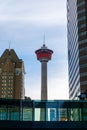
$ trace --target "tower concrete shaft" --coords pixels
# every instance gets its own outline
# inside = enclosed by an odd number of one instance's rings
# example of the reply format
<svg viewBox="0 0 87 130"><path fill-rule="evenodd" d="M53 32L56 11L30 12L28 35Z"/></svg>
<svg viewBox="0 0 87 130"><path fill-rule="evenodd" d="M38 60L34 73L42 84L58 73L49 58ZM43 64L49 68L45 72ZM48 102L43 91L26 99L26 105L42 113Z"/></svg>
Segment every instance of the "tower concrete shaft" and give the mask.
<svg viewBox="0 0 87 130"><path fill-rule="evenodd" d="M41 64L41 100L47 100L47 62L46 61L42 61Z"/></svg>

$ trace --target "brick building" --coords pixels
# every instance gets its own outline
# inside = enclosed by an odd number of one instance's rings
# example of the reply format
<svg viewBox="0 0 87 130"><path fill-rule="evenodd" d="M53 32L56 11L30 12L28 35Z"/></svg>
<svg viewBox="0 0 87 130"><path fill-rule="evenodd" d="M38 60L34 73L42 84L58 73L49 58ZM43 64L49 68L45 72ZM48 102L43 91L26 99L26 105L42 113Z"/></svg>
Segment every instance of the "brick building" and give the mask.
<svg viewBox="0 0 87 130"><path fill-rule="evenodd" d="M1 54L0 61L0 98L5 98L20 99L24 99L25 95L24 80L24 76L25 72L24 67L24 63L22 59L19 59L17 55L13 49L9 50L10 49L6 49L2 55Z"/></svg>

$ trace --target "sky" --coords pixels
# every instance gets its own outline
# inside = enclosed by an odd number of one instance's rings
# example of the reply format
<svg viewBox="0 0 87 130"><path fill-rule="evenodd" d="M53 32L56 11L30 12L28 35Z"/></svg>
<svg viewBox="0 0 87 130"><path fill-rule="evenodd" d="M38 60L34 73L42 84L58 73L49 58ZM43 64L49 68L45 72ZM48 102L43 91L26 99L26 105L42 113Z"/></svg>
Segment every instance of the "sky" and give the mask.
<svg viewBox="0 0 87 130"><path fill-rule="evenodd" d="M45 35L45 43L47 47L48 48L52 50L53 50L52 58L47 64L47 78L48 100L57 100L68 99L69 95L68 84L68 66L67 45L67 21L66 4L66 0L0 0L0 57L5 50L6 49L14 49L19 58L23 60L24 61L25 71L26 73L24 79L25 91L25 95L32 98L33 99L37 100L41 98L41 64L37 59L35 52L38 49L40 49L44 42L44 33Z"/></svg>

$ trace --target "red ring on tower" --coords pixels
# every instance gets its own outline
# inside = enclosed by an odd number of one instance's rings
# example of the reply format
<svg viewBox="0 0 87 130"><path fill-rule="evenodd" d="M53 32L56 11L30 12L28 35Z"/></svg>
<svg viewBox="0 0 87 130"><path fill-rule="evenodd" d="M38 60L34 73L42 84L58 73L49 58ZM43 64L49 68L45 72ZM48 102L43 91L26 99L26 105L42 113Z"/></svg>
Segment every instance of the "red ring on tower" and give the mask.
<svg viewBox="0 0 87 130"><path fill-rule="evenodd" d="M44 46L40 47L42 48L35 51L35 52L37 56L37 59L40 61L46 61L46 62L50 60L51 60L51 58L53 51L49 49L45 46L45 44L42 45Z"/></svg>

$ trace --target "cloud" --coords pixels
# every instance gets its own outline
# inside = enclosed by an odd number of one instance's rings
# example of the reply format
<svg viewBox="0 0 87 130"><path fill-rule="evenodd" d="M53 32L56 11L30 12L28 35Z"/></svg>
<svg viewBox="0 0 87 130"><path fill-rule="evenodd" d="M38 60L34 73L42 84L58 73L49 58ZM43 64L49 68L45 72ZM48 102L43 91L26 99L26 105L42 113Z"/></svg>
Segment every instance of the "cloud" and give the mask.
<svg viewBox="0 0 87 130"><path fill-rule="evenodd" d="M30 23L38 25L53 26L51 25L57 24L55 25L62 24L60 25L66 24L66 17L64 13L65 11L66 13L66 9L63 7L66 5L64 5L64 0L63 1L63 2L59 2L58 0L35 0L37 1L33 0L32 1L30 0L8 0L4 2L4 0L0 5L0 22L6 22L10 21L12 22L16 21L26 23Z"/></svg>

